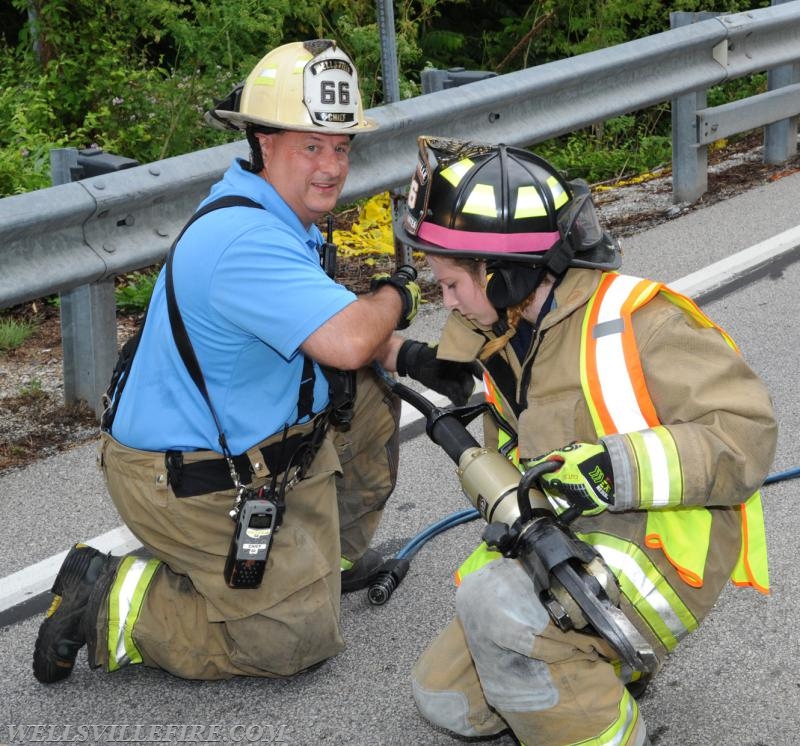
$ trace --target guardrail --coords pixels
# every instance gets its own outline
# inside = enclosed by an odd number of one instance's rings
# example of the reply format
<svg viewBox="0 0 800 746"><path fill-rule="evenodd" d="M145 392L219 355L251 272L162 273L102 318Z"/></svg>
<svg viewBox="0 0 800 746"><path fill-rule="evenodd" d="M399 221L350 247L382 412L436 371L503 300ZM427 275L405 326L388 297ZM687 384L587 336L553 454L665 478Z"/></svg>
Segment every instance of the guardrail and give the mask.
<svg viewBox="0 0 800 746"><path fill-rule="evenodd" d="M793 116L795 151L800 98L795 81L800 63L800 0L744 13L717 16L628 43L371 109L368 114L378 121L380 129L354 138L350 175L342 195L344 202L407 185L415 163L417 135L424 133L528 146L612 117L671 100L684 103L711 86L756 72L780 68L791 72L781 80L786 88L749 98L746 129ZM60 291L71 307L67 324L63 324L65 398L98 402L116 356L116 333L113 321L113 278L120 274L161 261L176 233L234 157L247 157L246 143L238 142L0 200L0 309ZM676 151L694 153L694 161L683 156L696 172L686 194L675 194L676 202L704 187L696 154L704 154L710 137L697 124L717 115L736 131L736 118L705 107L694 106L694 121L682 127Z"/></svg>

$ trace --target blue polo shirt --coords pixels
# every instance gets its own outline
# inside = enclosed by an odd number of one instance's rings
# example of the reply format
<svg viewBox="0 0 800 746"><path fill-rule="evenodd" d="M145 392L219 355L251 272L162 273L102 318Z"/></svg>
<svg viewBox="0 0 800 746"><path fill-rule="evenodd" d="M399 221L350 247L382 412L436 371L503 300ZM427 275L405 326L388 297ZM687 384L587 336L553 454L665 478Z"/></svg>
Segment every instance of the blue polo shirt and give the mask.
<svg viewBox="0 0 800 746"><path fill-rule="evenodd" d="M298 349L311 333L356 299L354 294L329 278L321 268L317 248L323 238L315 225L307 231L290 208L265 179L244 170L237 160L211 190L203 205L222 196L235 195L251 198L266 208L228 207L208 213L190 226L177 246L173 261L173 279L178 306L232 454L239 454L265 438L298 421L297 407L304 357ZM208 406L187 371L174 342L167 309L163 268L153 291L143 334L113 423L112 436L128 447L152 451L209 449L220 451L217 430ZM319 412L328 404L328 383L316 363L313 410Z"/></svg>

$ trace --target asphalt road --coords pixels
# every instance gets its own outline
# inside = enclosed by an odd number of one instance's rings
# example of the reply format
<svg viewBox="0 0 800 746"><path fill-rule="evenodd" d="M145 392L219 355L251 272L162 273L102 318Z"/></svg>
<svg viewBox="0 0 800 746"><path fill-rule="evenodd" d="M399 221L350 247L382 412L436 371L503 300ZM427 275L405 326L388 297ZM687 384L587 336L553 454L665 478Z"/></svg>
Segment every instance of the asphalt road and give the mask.
<svg viewBox="0 0 800 746"><path fill-rule="evenodd" d="M41 615L27 616L17 608L3 614L0 630L0 742L63 741L110 742L281 742L298 746L328 744L360 746L463 743L431 727L416 712L409 690L409 671L420 652L453 615L453 571L478 540L482 528L476 520L435 537L415 556L406 580L384 607L372 607L362 593L343 597L342 621L347 647L342 654L310 673L288 680L239 679L221 682L186 681L157 670L133 666L110 675L89 669L82 654L71 678L55 686L43 687L31 675L31 654ZM764 488L773 593L769 597L729 587L702 628L682 643L639 702L653 743L659 746L779 746L797 743L797 713L800 708L800 634L795 620L800 616L796 503L799 481L789 479ZM73 542L112 532L120 525L94 464L94 447L90 443L0 478L3 501L0 542L4 578L29 578L43 569L35 564L65 550ZM672 282L798 225L800 174L681 217L625 241L625 271ZM773 474L800 464L798 373L800 263L778 262L766 273L705 304L706 311L734 337L754 369L763 376L772 391L781 430ZM468 505L459 488L452 462L412 423L405 427L398 486L376 537L377 549L393 553L427 525ZM426 308L410 333L432 339L444 318L442 309ZM515 742L506 735L490 742L504 746Z"/></svg>

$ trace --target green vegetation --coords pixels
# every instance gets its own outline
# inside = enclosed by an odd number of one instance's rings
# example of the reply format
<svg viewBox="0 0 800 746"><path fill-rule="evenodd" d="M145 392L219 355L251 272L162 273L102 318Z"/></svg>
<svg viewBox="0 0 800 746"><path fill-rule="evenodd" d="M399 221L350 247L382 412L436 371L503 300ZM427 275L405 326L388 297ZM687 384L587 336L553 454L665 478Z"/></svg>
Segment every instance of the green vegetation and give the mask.
<svg viewBox="0 0 800 746"><path fill-rule="evenodd" d="M6 352L20 347L31 335L35 330L35 324L27 321L12 317L2 317L0 320L0 352Z"/></svg>
<svg viewBox="0 0 800 746"><path fill-rule="evenodd" d="M202 126L202 113L231 90L267 50L282 42L322 36L335 37L359 64L366 107L381 105L380 40L374 0L160 0L13 0L0 6L0 123L0 196L42 188L50 184L49 150L56 147L98 147L145 163L223 143L234 136ZM704 0L540 0L523 4L490 0L404 0L394 4L401 97L418 95L421 69L459 66L505 73L669 30L669 12L708 10ZM669 115L661 108L618 118L590 131L574 133L536 148L589 181L609 179L627 171L646 170L669 159ZM738 12L768 5L768 0L714 0L715 12ZM755 83L746 81L718 91L723 101Z"/></svg>
<svg viewBox="0 0 800 746"><path fill-rule="evenodd" d="M86 148L94 146L146 163L221 144L239 136L203 126L203 113L241 81L264 53L280 43L318 37L333 37L357 60L366 109L382 104L381 50L376 0L123 0L11 0L0 5L0 197L50 186L50 149L63 147ZM519 4L500 0L405 0L393 3L401 98L419 95L421 70L459 68L507 73L669 30L671 11L739 12L769 5L769 0L619 0L537 0ZM663 104L538 144L535 149L569 176L597 183L644 173L671 162L670 105ZM153 268L117 278L116 299L120 313L140 314L149 302L157 272ZM707 103L712 106L766 90L766 75L757 75L710 89ZM35 330L36 320L0 315L0 353L20 346ZM58 295L46 300L57 308Z"/></svg>
<svg viewBox="0 0 800 746"><path fill-rule="evenodd" d="M25 385L20 388L19 395L22 397L29 399L35 399L42 398L46 395L43 389L42 382L39 378L32 378Z"/></svg>
<svg viewBox="0 0 800 746"><path fill-rule="evenodd" d="M120 279L115 290L116 308L123 313L134 314L143 312L147 307L159 272L154 269L138 272L133 272Z"/></svg>

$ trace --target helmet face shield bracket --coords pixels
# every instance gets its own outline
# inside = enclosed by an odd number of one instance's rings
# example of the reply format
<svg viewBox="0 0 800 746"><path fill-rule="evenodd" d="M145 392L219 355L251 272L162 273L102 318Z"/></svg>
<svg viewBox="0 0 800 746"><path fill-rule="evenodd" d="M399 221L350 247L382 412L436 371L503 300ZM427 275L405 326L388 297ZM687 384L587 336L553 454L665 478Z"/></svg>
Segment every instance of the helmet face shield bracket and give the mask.
<svg viewBox="0 0 800 746"><path fill-rule="evenodd" d="M240 82L225 98L216 101L213 108L205 112L204 116L204 120L207 125L217 129L237 131L240 129L234 123L219 115L219 111L238 111L242 92L244 86L244 82Z"/></svg>
<svg viewBox="0 0 800 746"><path fill-rule="evenodd" d="M412 236L418 236L420 226L427 217L433 174L444 170L451 165L491 151L492 146L465 141L460 141L423 135L418 138L418 159L417 166L413 175L406 200L406 211L403 223L404 229Z"/></svg>

